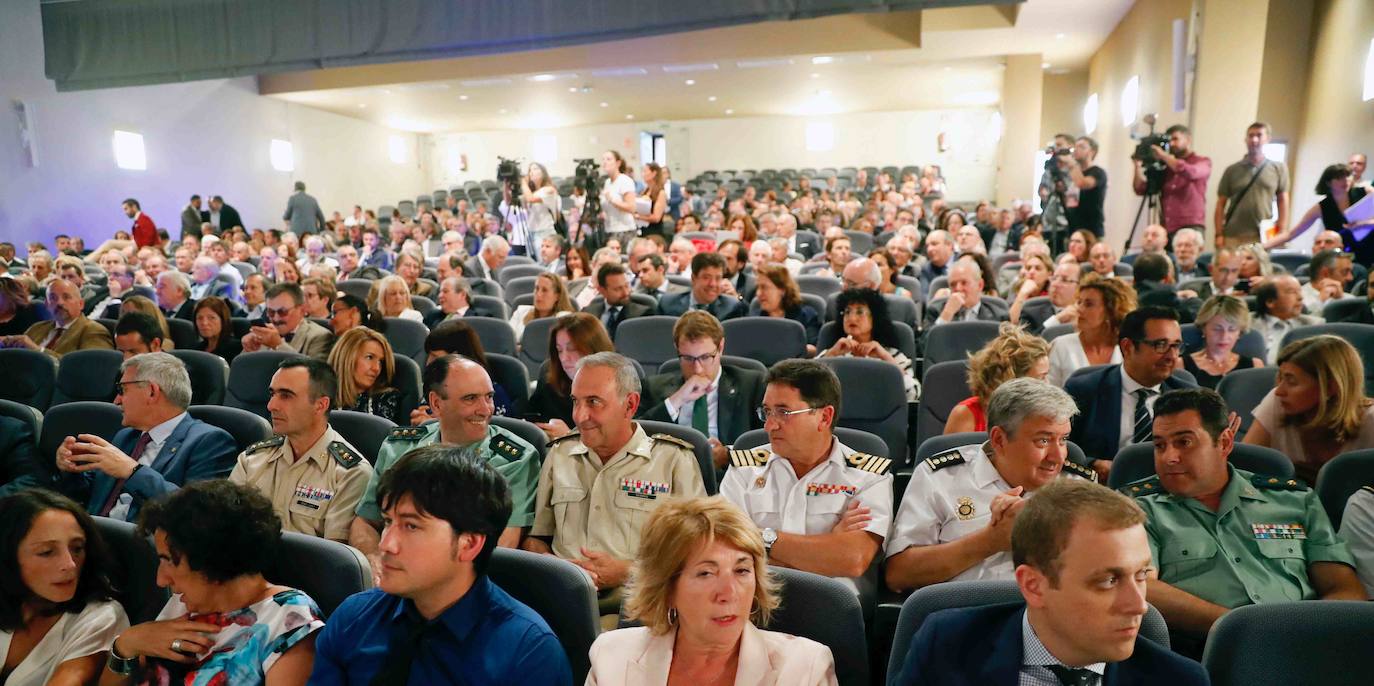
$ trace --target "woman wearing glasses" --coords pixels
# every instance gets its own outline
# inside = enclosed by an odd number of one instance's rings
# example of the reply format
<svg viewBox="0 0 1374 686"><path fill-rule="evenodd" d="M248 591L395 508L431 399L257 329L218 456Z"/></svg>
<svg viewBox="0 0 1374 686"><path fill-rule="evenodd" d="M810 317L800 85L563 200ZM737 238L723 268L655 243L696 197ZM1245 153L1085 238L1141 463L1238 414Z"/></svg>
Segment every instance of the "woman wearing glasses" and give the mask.
<svg viewBox="0 0 1374 686"><path fill-rule="evenodd" d="M837 317L845 335L837 340L833 346L819 356L824 357L861 357L881 360L897 366L902 373L904 385L908 402L918 402L920 395L920 386L914 375L912 362L897 346L898 342L895 328L888 312L886 302L878 291L870 289L848 289L840 293L836 301Z"/></svg>
<svg viewBox="0 0 1374 686"><path fill-rule="evenodd" d="M1238 339L1250 329L1250 313L1245 302L1233 296L1219 295L1210 299L1203 304L1195 322L1204 339L1203 348L1183 356L1183 368L1192 374L1200 386L1215 389L1224 375L1234 370L1265 366L1262 359L1243 356L1233 351Z"/></svg>

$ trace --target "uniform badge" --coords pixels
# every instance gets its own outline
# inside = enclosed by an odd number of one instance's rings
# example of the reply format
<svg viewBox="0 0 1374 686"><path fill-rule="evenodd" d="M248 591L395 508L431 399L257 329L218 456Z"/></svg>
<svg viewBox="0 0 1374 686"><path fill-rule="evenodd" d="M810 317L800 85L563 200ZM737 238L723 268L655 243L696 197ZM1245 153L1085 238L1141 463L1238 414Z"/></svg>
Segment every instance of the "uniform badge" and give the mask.
<svg viewBox="0 0 1374 686"><path fill-rule="evenodd" d="M670 489L668 484L627 478L623 478L620 482L620 490L629 496L649 500L656 500L659 494L668 494Z"/></svg>
<svg viewBox="0 0 1374 686"><path fill-rule="evenodd" d="M763 488L766 484L766 478L763 476L759 476L754 483L755 488Z"/></svg>
<svg viewBox="0 0 1374 686"><path fill-rule="evenodd" d="M333 491L303 484L298 484L294 491L294 497L298 499L302 499L314 501L330 501L334 495Z"/></svg>
<svg viewBox="0 0 1374 686"><path fill-rule="evenodd" d="M1298 540L1306 539L1307 536L1303 525L1298 523L1286 523L1272 524L1256 523L1251 525L1254 536L1257 540L1277 540L1281 539Z"/></svg>
<svg viewBox="0 0 1374 686"><path fill-rule="evenodd" d="M814 496L836 494L844 494L852 497L857 491L856 487L851 485L815 483L807 483L805 494L807 496Z"/></svg>
<svg viewBox="0 0 1374 686"><path fill-rule="evenodd" d="M963 496L957 499L958 506L957 511L958 518L961 520L972 520L975 514L975 506L971 497Z"/></svg>

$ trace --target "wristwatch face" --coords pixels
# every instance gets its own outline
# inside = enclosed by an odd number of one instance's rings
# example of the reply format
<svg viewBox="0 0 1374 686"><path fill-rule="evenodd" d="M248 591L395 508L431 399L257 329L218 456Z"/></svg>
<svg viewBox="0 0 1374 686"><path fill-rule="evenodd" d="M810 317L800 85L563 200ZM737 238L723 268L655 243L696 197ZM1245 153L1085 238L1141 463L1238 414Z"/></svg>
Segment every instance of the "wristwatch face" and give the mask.
<svg viewBox="0 0 1374 686"><path fill-rule="evenodd" d="M775 530L771 528L765 528L762 533L762 538L766 546L771 547L775 542L777 538L777 534Z"/></svg>

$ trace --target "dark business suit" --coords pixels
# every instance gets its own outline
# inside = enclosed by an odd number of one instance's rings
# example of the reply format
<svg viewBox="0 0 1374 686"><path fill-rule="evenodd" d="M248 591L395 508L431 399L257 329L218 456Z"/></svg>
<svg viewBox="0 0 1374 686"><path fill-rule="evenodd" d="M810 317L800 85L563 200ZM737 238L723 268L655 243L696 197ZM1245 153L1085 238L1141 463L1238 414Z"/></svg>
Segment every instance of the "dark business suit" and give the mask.
<svg viewBox="0 0 1374 686"><path fill-rule="evenodd" d="M1045 331L1045 321L1056 314L1058 310L1048 298L1031 302L1027 302L1022 308L1020 315L1019 324L1029 332L1038 335Z"/></svg>
<svg viewBox="0 0 1374 686"><path fill-rule="evenodd" d="M220 222L219 226L221 233L229 230L236 226L240 227L244 226L242 219L236 209L227 204L222 204L219 218Z"/></svg>
<svg viewBox="0 0 1374 686"><path fill-rule="evenodd" d="M645 294L657 298L667 295L679 293L685 293L690 291L689 287L673 283L665 280L662 285L663 290L651 289L641 283L635 286L634 291L636 293Z"/></svg>
<svg viewBox="0 0 1374 686"><path fill-rule="evenodd" d="M12 417L0 416L0 497L28 488L40 487L48 485L51 473L45 469L45 462L38 457L36 438L28 424Z"/></svg>
<svg viewBox="0 0 1374 686"><path fill-rule="evenodd" d="M999 301L980 298L980 303L974 319L981 321L1007 321L1009 314L1008 306ZM943 304L943 299L937 308L934 303L926 308L922 327L924 331L929 332L940 315Z"/></svg>
<svg viewBox="0 0 1374 686"><path fill-rule="evenodd" d="M1195 298L1180 298L1174 285L1151 281L1141 281L1134 284L1138 297L1138 303L1140 307L1153 306L1165 307L1173 310L1178 313L1180 324L1186 324L1193 323L1201 306L1202 300Z"/></svg>
<svg viewBox="0 0 1374 686"><path fill-rule="evenodd" d="M1370 324L1374 324L1374 309L1371 309L1370 303L1366 300L1361 299L1365 306L1357 308L1347 316L1337 320L1331 320L1335 322Z"/></svg>
<svg viewBox="0 0 1374 686"><path fill-rule="evenodd" d="M947 276L949 263L943 266L937 266L928 261L921 267L916 277L921 281L923 289L929 297L931 290L930 285L938 276Z"/></svg>
<svg viewBox="0 0 1374 686"><path fill-rule="evenodd" d="M754 300L757 285L756 280L751 268L746 267L734 276L724 278L733 285L737 294L746 302Z"/></svg>
<svg viewBox="0 0 1374 686"><path fill-rule="evenodd" d="M654 308L631 300L621 307L617 317L606 326L608 333L613 339L617 328L620 323L628 319L654 314ZM606 310L606 303L603 297L597 297L581 311L592 315L606 324L604 317Z"/></svg>
<svg viewBox="0 0 1374 686"><path fill-rule="evenodd" d="M1021 227L1017 225L1013 225L1007 232L1007 239L1005 249L1008 252L1014 252L1019 250L1019 245L1021 234ZM989 252L992 248L993 240L997 233L996 229L989 225L985 228L979 228L980 236Z"/></svg>
<svg viewBox="0 0 1374 686"><path fill-rule="evenodd" d="M483 317L505 319L500 313L483 306L472 304L468 308L459 319L473 317ZM441 310L435 310L424 317L424 321L425 325L432 329L441 323L449 319L452 315Z"/></svg>
<svg viewBox="0 0 1374 686"><path fill-rule="evenodd" d="M1022 614L1025 610L1024 602L981 607L948 609L936 612L927 617L913 639L900 673L892 676L890 683L905 686L929 684L944 686L1017 686L1024 658L1023 649ZM1153 686L1159 684L1174 686L1205 686L1211 682L1200 664L1177 655L1138 634L1132 655L1121 662L1108 663L1101 681L1104 686Z"/></svg>
<svg viewBox="0 0 1374 686"><path fill-rule="evenodd" d="M719 424L716 428L719 440L728 446L744 432L762 427L755 410L762 405L765 383L764 376L756 371L722 365L720 379L717 417ZM665 404L666 399L681 388L685 381L680 371L655 375L647 380L645 397L641 405L640 419L673 423Z"/></svg>
<svg viewBox="0 0 1374 686"><path fill-rule="evenodd" d="M708 304L705 309L719 320L723 321L744 315L746 311L742 301L732 296L720 295L712 302ZM680 316L695 308L692 299L692 294L690 290L686 292L665 295L660 298L658 308L658 315Z"/></svg>
<svg viewBox="0 0 1374 686"><path fill-rule="evenodd" d="M208 213L202 210L197 209L188 203L181 214L181 240L185 240L188 235L201 236L201 225L204 221L208 221Z"/></svg>
<svg viewBox="0 0 1374 686"><path fill-rule="evenodd" d="M1103 366L1071 377L1065 382L1065 390L1073 399L1080 412L1073 420L1070 440L1077 444L1090 459L1112 460L1119 450L1120 426L1122 411L1122 381L1120 364ZM1160 386L1160 393L1183 388L1195 388L1196 385L1177 376L1172 376Z"/></svg>
<svg viewBox="0 0 1374 686"><path fill-rule="evenodd" d="M194 322L194 310L197 301L188 298L178 307L174 310L169 310L163 309L164 314L169 317Z"/></svg>

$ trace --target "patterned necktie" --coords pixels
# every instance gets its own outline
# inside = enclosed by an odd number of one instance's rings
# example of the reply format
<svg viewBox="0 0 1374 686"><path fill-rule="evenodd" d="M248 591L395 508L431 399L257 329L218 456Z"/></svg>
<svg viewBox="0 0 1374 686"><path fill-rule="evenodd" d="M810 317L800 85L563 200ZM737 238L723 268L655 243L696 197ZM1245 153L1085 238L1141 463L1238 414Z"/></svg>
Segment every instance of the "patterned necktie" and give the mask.
<svg viewBox="0 0 1374 686"><path fill-rule="evenodd" d="M703 311L707 310L707 304L699 303L693 304L693 309Z"/></svg>
<svg viewBox="0 0 1374 686"><path fill-rule="evenodd" d="M696 400L693 405L692 428L693 428L709 438L709 411L707 394L704 394Z"/></svg>
<svg viewBox="0 0 1374 686"><path fill-rule="evenodd" d="M603 316L604 317L603 324L609 334L613 339L618 322L620 309L617 305L612 307L608 307Z"/></svg>
<svg viewBox="0 0 1374 686"><path fill-rule="evenodd" d="M1151 440L1152 432L1152 418L1146 400L1156 394L1155 390L1142 388L1135 391L1136 401L1136 406L1134 414L1134 430L1132 436L1132 443L1143 443Z"/></svg>
<svg viewBox="0 0 1374 686"><path fill-rule="evenodd" d="M57 343L65 333L66 327L58 326L54 328L51 336L45 344L43 349L50 350L55 348Z"/></svg>
<svg viewBox="0 0 1374 686"><path fill-rule="evenodd" d="M110 494L97 514L101 516L107 516L117 503L119 498L122 493L126 479L117 479L114 484ZM149 433L143 432L138 439L134 448L133 453L130 457L137 462L151 441L151 437Z"/></svg>
<svg viewBox="0 0 1374 686"><path fill-rule="evenodd" d="M1045 667L1055 675L1063 686L1088 686L1094 683L1094 678L1096 674L1090 670L1081 668L1072 668L1061 665L1046 665Z"/></svg>

